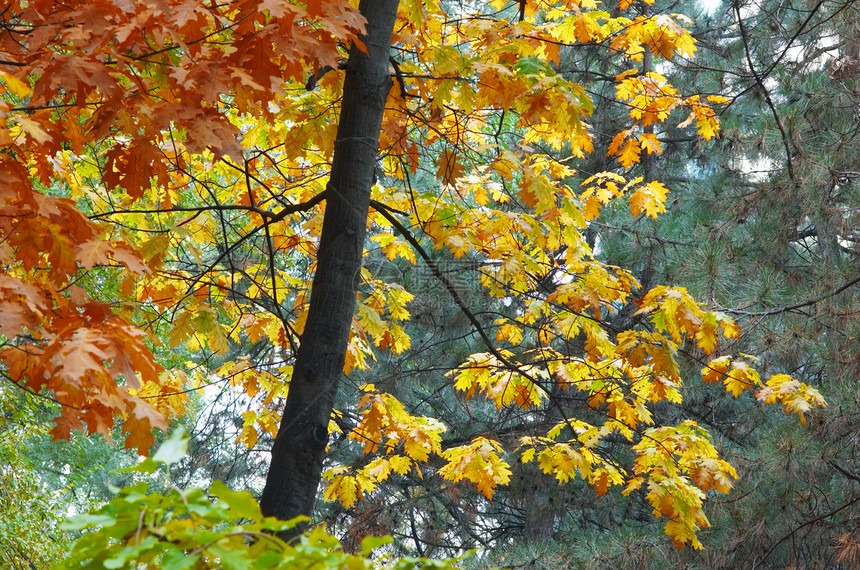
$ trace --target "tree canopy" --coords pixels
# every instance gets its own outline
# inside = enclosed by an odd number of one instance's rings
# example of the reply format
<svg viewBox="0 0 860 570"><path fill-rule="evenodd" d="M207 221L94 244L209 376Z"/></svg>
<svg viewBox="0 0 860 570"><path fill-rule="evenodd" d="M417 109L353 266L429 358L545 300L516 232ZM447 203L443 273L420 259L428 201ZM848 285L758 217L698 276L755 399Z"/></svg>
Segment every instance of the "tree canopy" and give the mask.
<svg viewBox="0 0 860 570"><path fill-rule="evenodd" d="M490 544L506 521L517 519L532 539L552 532L558 512L545 499L561 483L586 482L590 493L624 497L658 519L675 545L702 548L697 532L709 526L705 499L732 490L739 473L718 451L706 428L724 425L699 413L701 383L719 385L748 409L776 403L805 426L810 410L826 404L807 368L773 359L770 346L746 342L734 317L789 313L816 303L752 311L727 280L751 269L709 265L709 232L726 231L720 207L739 208L751 225L790 223L789 243L815 236L824 259L836 260L857 245L831 203L806 202L798 211L769 209L765 183L808 198L801 174L821 164L804 162L793 120L820 107L782 114L767 82L789 49L818 13L813 10L771 66L749 30L766 11L744 14L735 6L737 39L691 33L692 20L653 2L492 2L201 0L58 2L54 0L7 2L0 39L0 329L2 374L9 384L59 405L51 434L59 440L82 428L111 438L118 418L127 447L147 456L156 434L196 408L201 393L220 391L242 399L235 441L253 451L272 451L259 513L283 519L320 514L316 499L337 503L326 521L356 547L373 530L400 535L422 555ZM775 147L734 155L733 185L756 188L752 194L715 198L707 216L686 205L681 216L670 200L720 168L702 148L727 152L753 135L731 120L749 92L761 98L780 136ZM698 44L740 53L747 72L690 78ZM704 249L692 258L655 252L679 241L663 229L697 216L687 238ZM853 156L833 155L836 185L852 182ZM759 165L788 173L783 180L753 181L741 173ZM383 517L382 494L406 504L408 519ZM816 294L827 299L858 283L846 277ZM439 528L434 509L444 509L455 527ZM731 240L752 240L757 233L732 227ZM287 539L303 527L267 525ZM678 274L701 276L706 266L710 288ZM701 156L679 156L679 143L701 151ZM720 139L720 112L732 129ZM211 492L229 504L233 494Z"/></svg>

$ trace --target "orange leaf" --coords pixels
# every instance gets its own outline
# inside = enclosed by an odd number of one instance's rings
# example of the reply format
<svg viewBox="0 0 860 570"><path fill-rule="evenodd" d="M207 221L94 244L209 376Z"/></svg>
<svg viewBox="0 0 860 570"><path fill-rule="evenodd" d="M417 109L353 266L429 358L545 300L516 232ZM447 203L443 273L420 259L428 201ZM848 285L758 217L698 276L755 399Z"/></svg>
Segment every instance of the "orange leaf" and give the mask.
<svg viewBox="0 0 860 570"><path fill-rule="evenodd" d="M436 162L438 168L437 173L437 177L441 179L443 184L447 186L454 185L458 179L462 177L464 172L464 167L459 163L457 154L451 150L445 150L439 156Z"/></svg>
<svg viewBox="0 0 860 570"><path fill-rule="evenodd" d="M641 150L639 142L634 139L628 139L617 153L619 162L626 168L630 167L634 164L640 161Z"/></svg>

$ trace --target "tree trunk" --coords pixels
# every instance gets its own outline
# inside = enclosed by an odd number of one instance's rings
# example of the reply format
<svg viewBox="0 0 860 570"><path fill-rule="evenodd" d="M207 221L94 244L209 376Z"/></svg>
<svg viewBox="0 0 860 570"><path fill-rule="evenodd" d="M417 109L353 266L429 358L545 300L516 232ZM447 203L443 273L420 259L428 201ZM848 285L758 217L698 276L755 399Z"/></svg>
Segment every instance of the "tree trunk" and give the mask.
<svg viewBox="0 0 860 570"><path fill-rule="evenodd" d="M343 367L354 310L362 257L368 211L383 113L391 82L388 70L392 34L399 0L361 0L359 8L367 21L367 35L363 37L368 53L361 52L354 44L350 50L345 76L343 101L334 152L331 177L326 190L326 206L307 320L298 351L281 424L273 445L271 463L260 504L265 515L285 520L300 515L312 515L328 438L328 427Z"/></svg>

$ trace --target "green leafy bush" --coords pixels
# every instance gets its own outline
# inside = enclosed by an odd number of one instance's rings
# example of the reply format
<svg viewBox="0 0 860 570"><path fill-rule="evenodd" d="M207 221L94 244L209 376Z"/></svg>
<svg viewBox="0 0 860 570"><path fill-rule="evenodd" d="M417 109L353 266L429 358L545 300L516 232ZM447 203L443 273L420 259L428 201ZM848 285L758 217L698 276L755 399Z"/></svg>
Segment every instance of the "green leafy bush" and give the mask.
<svg viewBox="0 0 860 570"><path fill-rule="evenodd" d="M255 499L248 491L236 492L217 480L210 486L208 494L199 488L181 489L169 486L165 492L151 492L150 482L155 482L161 470L185 456L188 437L179 430L165 442L154 456L121 471L138 474L144 480L118 490L115 498L98 510L70 518L62 527L67 530L84 531L72 548L68 557L57 565L57 569L123 569L140 568L170 570L216 568L230 570L287 568L321 569L330 568L362 569L367 568L388 568L403 570L417 567L442 569L455 567L456 560L431 560L416 558L370 558L372 550L388 543L390 538L367 537L361 544L362 556L344 553L337 539L317 526L290 544L280 539L274 533L295 527L302 519L283 521L263 516Z"/></svg>

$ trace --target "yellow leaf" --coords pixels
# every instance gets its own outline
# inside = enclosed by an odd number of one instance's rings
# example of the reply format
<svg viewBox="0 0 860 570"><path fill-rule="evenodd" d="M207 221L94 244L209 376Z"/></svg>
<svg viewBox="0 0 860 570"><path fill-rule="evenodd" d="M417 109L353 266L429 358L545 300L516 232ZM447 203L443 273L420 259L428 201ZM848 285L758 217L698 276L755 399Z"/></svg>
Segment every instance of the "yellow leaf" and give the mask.
<svg viewBox="0 0 860 570"><path fill-rule="evenodd" d="M741 362L735 362L727 375L723 379L726 389L730 393L735 397L740 396L744 391L748 390L752 391L756 385L760 384L758 373L745 363Z"/></svg>
<svg viewBox="0 0 860 570"><path fill-rule="evenodd" d="M655 154L662 154L662 144L654 133L649 132L645 132L640 135L639 140L642 147L646 150L648 155Z"/></svg>
<svg viewBox="0 0 860 570"><path fill-rule="evenodd" d="M645 185L640 187L634 191L630 197L630 211L634 216L644 212L647 215L655 219L659 213L667 212L664 205L668 190L661 182L653 181Z"/></svg>
<svg viewBox="0 0 860 570"><path fill-rule="evenodd" d="M722 356L709 362L702 370L703 382L714 383L720 381L727 372L730 364L730 357L726 356Z"/></svg>
<svg viewBox="0 0 860 570"><path fill-rule="evenodd" d="M338 501L342 503L345 508L351 508L361 496L361 491L355 477L344 474L347 468L336 468L330 469L323 474L323 477L331 481L324 491L324 500L331 502Z"/></svg>
<svg viewBox="0 0 860 570"><path fill-rule="evenodd" d="M622 131L614 136L609 147L607 152L607 156L616 155L627 137L629 135L629 131Z"/></svg>
<svg viewBox="0 0 860 570"><path fill-rule="evenodd" d="M524 337L522 328L514 323L506 322L500 326L496 333L496 340L501 341L508 340L512 344L517 345L521 343Z"/></svg>
<svg viewBox="0 0 860 570"><path fill-rule="evenodd" d="M627 140L617 153L618 159L624 168L629 168L634 164L640 162L641 149L638 141L632 138Z"/></svg>
<svg viewBox="0 0 860 570"><path fill-rule="evenodd" d="M688 543L696 549L704 549L697 537L694 528L680 520L671 520L666 523L665 528L665 532L672 540L676 548L681 549Z"/></svg>
<svg viewBox="0 0 860 570"><path fill-rule="evenodd" d="M636 476L629 480L628 484L622 492L623 495L626 496L635 491L639 489L644 481L644 477Z"/></svg>
<svg viewBox="0 0 860 570"><path fill-rule="evenodd" d="M440 441L432 433L417 429L410 431L404 443L404 450L409 457L417 461L427 461L430 453L438 451Z"/></svg>
<svg viewBox="0 0 860 570"><path fill-rule="evenodd" d="M534 458L536 451L534 447L528 449L521 454L521 462L525 464L531 462Z"/></svg>
<svg viewBox="0 0 860 570"><path fill-rule="evenodd" d="M510 480L511 472L507 463L498 456L501 449L500 443L478 436L470 444L456 447L445 451L442 456L449 462L438 471L446 479L455 482L465 479L475 483L478 489L487 499L492 499L496 486L507 484Z"/></svg>
<svg viewBox="0 0 860 570"><path fill-rule="evenodd" d="M709 355L713 353L717 345L717 323L716 316L712 313L708 313L703 320L699 329L695 336L696 336L698 346L703 349L705 353Z"/></svg>
<svg viewBox="0 0 860 570"><path fill-rule="evenodd" d="M376 481L381 482L387 479L392 470L389 460L384 457L379 457L375 459L363 469L364 473Z"/></svg>
<svg viewBox="0 0 860 570"><path fill-rule="evenodd" d="M401 475L405 475L409 471L413 464L412 460L407 457L398 455L389 458L389 464L392 470L397 473Z"/></svg>
<svg viewBox="0 0 860 570"><path fill-rule="evenodd" d="M28 97L32 92L30 86L13 75L7 72L0 70L0 77L5 83L8 89L20 97Z"/></svg>

